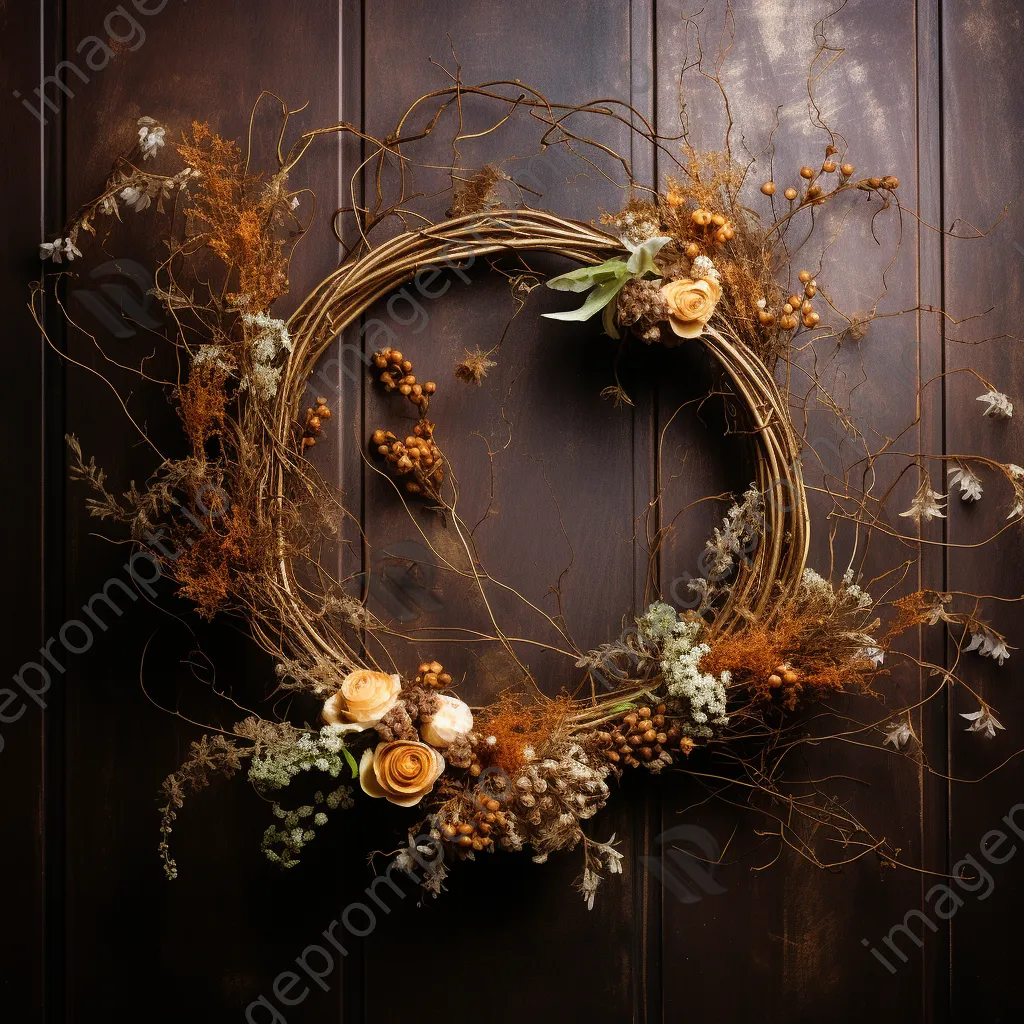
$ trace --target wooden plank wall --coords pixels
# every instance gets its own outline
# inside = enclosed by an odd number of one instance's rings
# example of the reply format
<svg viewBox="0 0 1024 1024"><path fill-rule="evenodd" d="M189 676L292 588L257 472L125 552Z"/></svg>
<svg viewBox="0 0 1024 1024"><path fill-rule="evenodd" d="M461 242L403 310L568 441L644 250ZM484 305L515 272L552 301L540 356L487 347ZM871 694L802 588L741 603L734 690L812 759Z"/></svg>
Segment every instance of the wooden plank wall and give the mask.
<svg viewBox="0 0 1024 1024"><path fill-rule="evenodd" d="M265 692L270 668L228 624L200 627L167 592L132 605L55 679L46 707L3 727L0 777L7 817L4 951L0 1001L12 1021L90 1020L219 1021L250 1018L255 1021L438 1021L455 1016L655 1024L689 1015L736 1021L860 1020L868 1013L924 1022L1008 1020L1019 1009L1014 936L1024 900L1012 863L994 870L991 896L968 901L891 975L867 951L924 899L931 877L883 870L874 858L824 873L787 854L762 872L774 849L744 816L728 854L691 903L645 867L691 826L725 849L738 818L724 806L691 807L703 791L682 772L655 784L629 779L596 826L625 838L626 874L607 885L592 913L571 889L576 859L491 858L456 871L440 901L397 906L294 1007L274 995L274 982L370 882L362 851L390 838L395 819L375 807L354 812L334 835L317 840L301 867L283 877L258 855L266 811L242 783L210 789L186 807L174 835L182 877L168 886L156 861L156 788L197 733L153 702L196 720L227 720L217 690L254 706ZM304 111L302 128L345 119L381 134L413 97L444 84L454 44L465 81L516 76L556 99L628 99L669 135L678 128L678 74L690 40L678 0L449 3L199 0L140 3L154 13L113 22L101 0L0 2L7 116L5 297L14 325L9 437L11 562L19 594L7 621L12 672L124 566L125 551L94 537L80 490L66 490L62 433L73 430L118 486L146 476L152 458L97 377L46 358L23 305L38 239L97 188L142 113L182 127L196 117L239 139L259 89L271 89ZM441 385L432 408L460 482L462 511L488 568L552 613L558 584L566 623L584 648L609 639L645 600L646 559L633 526L660 485L666 494L662 522L675 521L656 571L663 594L678 593L724 503L687 503L747 483L740 444L720 439L717 411L673 413L707 387L706 368L693 350L634 352L623 373L635 405L617 410L597 397L612 375L614 351L593 330L538 320L558 299L537 291L518 317L504 281L478 273L393 329L421 375ZM817 84L817 98L860 170L899 174L901 202L930 223L990 225L1024 190L1019 152L1021 12L1017 1L852 0L830 25L829 40L846 54ZM985 325L914 314L884 322L830 363L835 384L876 437L899 432L914 416L918 381L968 362L1012 396L1024 377L1015 341L963 344L1014 331L1021 321L1024 225L1017 207L982 241L949 240L907 215L883 310L943 303L955 320L991 308ZM1008 728L989 744L961 735L967 698L932 706L915 721L933 770L835 745L809 751L803 771L864 780L851 805L909 861L941 873L978 844L1020 798L1017 761L988 774L1017 749L1024 712L1012 660L1002 671L973 661L970 670ZM736 41L723 71L739 137L760 153L780 105L774 160L779 183L821 158L825 137L807 124L806 79L816 24L834 4L735 2ZM350 543L338 552L345 571L372 573L418 535L358 450L369 429L393 425L405 411L335 360L323 368L340 411L316 458L362 511L372 548ZM427 654L443 659L475 702L492 698L512 677L500 652L430 641L432 626L487 622L471 587L440 573L417 641L392 650L403 672ZM980 418L976 382L964 373L927 389L910 445L934 452L976 451L1024 464L1017 428ZM615 186L536 155L535 134L514 125L463 147L468 164L515 156L514 173L544 192L535 205L585 219L621 203ZM1020 536L1006 533L998 553L926 548L913 569L921 586L1016 596L1022 572ZM842 307L865 309L880 291L879 256L895 246L893 221L881 219L875 241L861 218L815 270ZM78 82L44 129L17 101L90 35L123 36L109 65ZM321 144L304 166L322 214L342 204L361 149L351 141ZM926 536L968 545L1005 517L996 480L976 509L952 500L949 520ZM98 290L102 263L153 262L142 232L131 224L83 262L68 290ZM339 258L323 218L293 263L292 294L303 295ZM450 373L465 347L493 345L508 330L486 387L466 389ZM687 96L696 145L717 149L724 122L710 87ZM161 397L136 395L133 408L158 438L173 437L174 414ZM629 148L639 176L654 184L666 162L605 125L609 145ZM522 650L552 693L572 679L571 663ZM549 637L536 619L508 600L498 608L517 635ZM867 575L919 550L879 540L866 563ZM906 703L935 684L906 671L893 682ZM699 17L713 39L726 22L725 3L713 0ZM110 343L127 361L152 347L142 332ZM95 348L80 334L66 339L73 358L99 369ZM1018 606L1001 605L996 621L1012 638L1022 631ZM457 539L427 517L420 523L443 555ZM829 547L819 526L811 564L828 569ZM444 165L450 152L441 136L420 153ZM835 444L826 418L812 411L812 435ZM927 639L921 653L938 664L949 653Z"/></svg>

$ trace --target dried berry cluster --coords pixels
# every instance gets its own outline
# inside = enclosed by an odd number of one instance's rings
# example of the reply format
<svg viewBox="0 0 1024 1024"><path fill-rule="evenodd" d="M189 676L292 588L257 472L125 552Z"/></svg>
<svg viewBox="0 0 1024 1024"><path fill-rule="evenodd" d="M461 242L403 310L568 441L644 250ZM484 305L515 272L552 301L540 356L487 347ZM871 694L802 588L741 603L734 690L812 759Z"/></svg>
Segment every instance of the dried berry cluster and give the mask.
<svg viewBox="0 0 1024 1024"><path fill-rule="evenodd" d="M307 408L301 444L302 450L314 446L316 438L321 433L323 421L331 418L331 412L327 404L327 399L323 397L316 397L316 407Z"/></svg>
<svg viewBox="0 0 1024 1024"><path fill-rule="evenodd" d="M426 417L430 396L436 392L436 383L429 381L420 384L412 372L413 364L399 351L388 347L373 354L374 367L380 371L379 379L387 393L397 391L419 409L419 419L408 436L403 440L390 431L379 429L372 434L372 442L377 454L385 460L390 471L397 477L411 477L404 482L407 493L440 499L440 489L444 479L443 458L433 439L434 425Z"/></svg>
<svg viewBox="0 0 1024 1024"><path fill-rule="evenodd" d="M830 144L826 148L824 160L819 171L809 166L800 167L799 175L806 183L803 193L795 186L788 186L783 194L791 206L790 213L808 205L819 205L840 190L853 185L863 191L895 190L900 184L896 176L871 177L852 183L855 166L847 161L839 165L834 158L839 150ZM786 331L794 331L801 322L808 329L816 327L820 319L811 302L817 290L817 284L810 271L802 270L799 274L800 281L804 286L804 295L791 294L778 312L768 310L762 298L758 315L762 327L770 328L776 324ZM761 192L767 196L773 196L777 190L776 182L769 180L762 183ZM838 173L838 182L828 192L822 183L823 177Z"/></svg>
<svg viewBox="0 0 1024 1024"><path fill-rule="evenodd" d="M415 685L439 688L444 688L452 685L452 676L445 671L442 664L437 661L421 663L414 681Z"/></svg>
<svg viewBox="0 0 1024 1024"><path fill-rule="evenodd" d="M637 708L624 715L621 720L609 724L609 729L596 731L593 740L595 748L615 766L638 767L642 764L655 771L672 762L673 754L677 752L689 754L695 744L690 737L684 737L679 725L669 725L666 716L666 706L661 704L654 707L646 706Z"/></svg>
<svg viewBox="0 0 1024 1024"><path fill-rule="evenodd" d="M700 206L691 212L690 217L694 232L699 240L691 242L686 246L685 254L692 259L701 253L702 249L699 242L703 242L705 249L713 244L719 246L735 238L735 227L724 213L714 213ZM671 190L666 194L665 201L671 207L680 207L687 201L681 193Z"/></svg>
<svg viewBox="0 0 1024 1024"><path fill-rule="evenodd" d="M421 413L425 413L429 402L429 396L436 391L436 384L430 381L420 384L412 372L413 366L412 362L404 358L400 351L390 348L386 348L373 354L374 367L382 371L378 377L387 392L397 391L415 405L420 407Z"/></svg>
<svg viewBox="0 0 1024 1024"><path fill-rule="evenodd" d="M838 187L843 187L851 184L855 169L853 163L847 162L838 165L834 158L838 152L836 146L830 145L826 147L824 160L819 171L809 166L800 167L799 175L806 183L802 197L799 189L794 186L787 187L783 194L790 203L795 203L799 206L822 200L825 190L821 182L822 175L832 175L839 171ZM867 191L883 189L894 190L899 186L899 180L895 176L888 175L881 177L870 177L855 183L857 188ZM769 179L762 184L761 191L765 196L772 196L777 192L777 184Z"/></svg>
<svg viewBox="0 0 1024 1024"><path fill-rule="evenodd" d="M778 693L781 697L783 704L791 709L795 708L800 693L804 687L800 673L788 662L782 662L776 666L775 671L768 676L767 683L770 689Z"/></svg>
<svg viewBox="0 0 1024 1024"><path fill-rule="evenodd" d="M448 802L439 814L439 826L441 837L452 845L460 858L465 858L472 852L481 852L493 848L495 835L501 837L508 829L508 819L498 800L477 791L470 800Z"/></svg>
<svg viewBox="0 0 1024 1024"><path fill-rule="evenodd" d="M813 306L812 301L818 290L817 282L809 270L801 270L798 275L800 282L804 285L803 296L794 292L781 307L781 313L778 317L763 307L759 310L759 320L762 325L770 327L778 320L779 326L788 331L796 329L798 322L798 314L805 328L814 328L820 320L820 316Z"/></svg>

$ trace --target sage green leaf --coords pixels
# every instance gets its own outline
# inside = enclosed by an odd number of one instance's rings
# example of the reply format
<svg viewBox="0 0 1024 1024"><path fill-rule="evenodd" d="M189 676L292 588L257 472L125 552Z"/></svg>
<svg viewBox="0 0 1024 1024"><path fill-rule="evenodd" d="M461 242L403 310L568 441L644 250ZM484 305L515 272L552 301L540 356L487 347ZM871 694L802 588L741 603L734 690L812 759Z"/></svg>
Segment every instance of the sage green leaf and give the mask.
<svg viewBox="0 0 1024 1024"><path fill-rule="evenodd" d="M587 297L582 306L575 310L542 314L548 318L563 321L585 321L597 313L614 300L617 294L630 278L629 273L624 271L621 277L601 284L594 288Z"/></svg>
<svg viewBox="0 0 1024 1024"><path fill-rule="evenodd" d="M615 321L615 316L617 308L617 303L612 301L605 306L603 312L603 325L605 332L613 339L617 340L621 337Z"/></svg>
<svg viewBox="0 0 1024 1024"><path fill-rule="evenodd" d="M620 259L611 259L599 265L591 267L584 267L550 279L546 283L549 289L574 292L582 292L611 280L616 279L626 272L626 263Z"/></svg>
<svg viewBox="0 0 1024 1024"><path fill-rule="evenodd" d="M626 265L632 275L639 277L647 273L658 273L658 269L655 264L654 258L671 239L665 236L659 236L647 240L635 247L630 244L631 254Z"/></svg>
<svg viewBox="0 0 1024 1024"><path fill-rule="evenodd" d="M351 776L353 779L357 777L359 769L358 764L352 754L347 747L342 746L341 751L351 771Z"/></svg>
<svg viewBox="0 0 1024 1024"><path fill-rule="evenodd" d="M616 715L632 709L636 707L635 702L629 701L624 701L619 703L618 703L609 708L602 708L603 712L608 716Z"/></svg>

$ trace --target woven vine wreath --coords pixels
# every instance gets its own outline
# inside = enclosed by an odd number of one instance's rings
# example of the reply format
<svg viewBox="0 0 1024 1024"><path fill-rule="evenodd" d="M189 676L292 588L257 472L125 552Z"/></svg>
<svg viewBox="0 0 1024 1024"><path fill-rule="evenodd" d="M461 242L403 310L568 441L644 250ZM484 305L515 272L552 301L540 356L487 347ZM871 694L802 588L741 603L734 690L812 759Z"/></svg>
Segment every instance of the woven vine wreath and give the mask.
<svg viewBox="0 0 1024 1024"><path fill-rule="evenodd" d="M607 800L606 774L632 766L658 770L694 749L696 737L712 737L727 719L710 699L692 722L677 718L647 677L607 691L599 700L534 697L533 721L522 732L535 742L516 752L511 763L499 751L499 727L486 728L458 698L424 690L451 682L439 663L424 663L412 687L397 676L354 670L324 706L328 730L374 723L382 742L363 751L358 765L362 790L401 805L418 805L445 774L468 775L470 787L459 787L411 841L399 864L425 870L424 885L437 891L443 862L424 862L430 839L449 844L457 857L494 849L497 842L517 849L527 842L540 858L584 839L587 852L580 887L591 903L603 869L616 871L620 858L613 845L588 840L579 825ZM588 266L630 255L622 241L589 225L539 211L491 209L399 235L362 258L339 268L304 301L287 325L293 347L271 410L274 440L269 472L271 503L294 504L297 489L315 487L304 467L311 430L295 455L295 424L301 421L311 373L339 336L375 303L426 271L511 252L548 252ZM786 404L765 364L722 322L705 324L692 343L703 345L725 375L741 405L740 424L755 440L757 474L753 489L762 519L752 557L743 562L710 628L701 627L700 642L712 646L716 635L742 630L751 621L768 624L793 601L801 586L809 538L809 515L800 466L799 446ZM320 616L310 616L304 588L288 556L287 519L277 518L278 603L270 617L285 624L290 658L304 664L347 661L348 651ZM640 626L653 655L682 626L688 652L694 650L695 622L681 623L667 605L653 606ZM284 833L303 826L296 816L270 838L283 841L285 864L298 854ZM438 466L406 484L413 493L435 490ZM376 353L376 366L402 379L403 360L391 366L388 353ZM420 423L428 440L434 440L423 396ZM401 441L377 431L381 454ZM385 704L367 713L364 706L383 697Z"/></svg>
<svg viewBox="0 0 1024 1024"><path fill-rule="evenodd" d="M413 279L421 271L512 251L552 253L588 265L629 253L621 241L586 224L539 211L500 210L448 220L429 228L401 234L361 259L339 268L311 294L288 323L293 347L271 414L275 439L271 493L282 502L292 486L308 486L305 472L295 473L293 424L300 422L309 379L317 363L342 332L374 304ZM751 617L767 621L797 593L809 545L809 515L800 464L800 451L787 406L765 364L730 330L727 322L709 324L697 338L730 381L757 449L757 487L765 505L764 544L759 544L715 619L715 631L735 629ZM316 624L305 621L301 593L287 556L278 561L283 604L278 611L283 620L295 615L295 638L315 652L338 656L329 635L318 635ZM287 537L278 535L279 549L288 550Z"/></svg>
<svg viewBox="0 0 1024 1024"><path fill-rule="evenodd" d="M160 852L168 877L178 876L168 839L185 795L242 770L274 809L262 846L271 861L291 868L334 811L352 806L359 793L405 808L407 840L392 861L437 894L453 861L497 850L531 849L536 860L582 845L585 865L578 884L590 906L603 874L621 870L616 844L590 837L583 826L610 798L609 782L627 770L683 765L714 792L735 785L774 822L769 834L825 867L799 825L842 845L844 863L872 850L895 864L895 855L831 794L799 781L794 795L779 767L802 742L817 742L792 714L804 701L838 691L867 697L893 639L912 625L951 623L980 655L1006 660L1006 640L979 617L980 600L960 611L950 595L916 592L888 603L896 613L882 634L882 607L861 588L853 560L832 582L806 567L811 520L790 399L775 383L776 362L822 335L838 344L863 335L869 316L827 330L814 307L817 280L788 264L787 231L829 202L850 200L890 209L899 183L894 177L858 177L831 135L818 171L804 166L779 212L772 179L760 185L773 216L765 222L740 198L750 166L738 167L728 152L697 155L683 138L677 171L660 194L632 187L623 211L602 218L610 231L497 200L496 188L512 180L490 165L462 176L446 221L415 225L373 246L367 235L404 206L384 203L383 169L401 150L406 115L377 151L376 209L354 211L360 242L285 322L271 308L287 290L289 252L308 227L297 219L303 190L291 191L288 176L319 131L306 133L270 176L253 175L237 146L196 123L177 148L185 167L170 175L144 167L165 146L165 127L140 118L137 143L117 164L104 192L74 214L61 236L41 246L43 259L72 262L101 217L171 206L167 256L155 271L153 291L170 316L175 377L161 380L145 362L139 373L171 391L180 413L188 453L167 458L140 429L160 461L150 481L116 497L73 437L71 472L92 487L91 513L123 524L202 616L236 613L276 663L276 688L318 708L305 722L251 716L203 736L163 787ZM577 658L584 679L573 693L545 696L526 670L489 706L471 708L456 695L459 683L435 660L413 668L392 662L385 640L402 635L377 618L319 556L349 511L316 471L316 441L332 420L328 401L308 391L317 362L368 309L425 271L532 253L554 254L579 266L547 282L553 289L588 293L580 310L546 315L582 321L600 313L606 334L629 333L643 341L703 346L734 403L735 427L753 441L755 478L707 543L707 578L690 581L700 606L683 612L656 600L616 639ZM387 390L408 396L420 418L405 441L379 429L367 441L403 500L432 500L439 529L462 529L444 494L444 456L426 413L435 385L419 382L406 355L386 348L369 363ZM497 86L505 85L555 129L555 107L517 82L439 90L441 109L466 93L507 102ZM874 732L908 755L916 739L908 713L889 711L884 727L872 721L843 729L859 738ZM866 533L882 521L876 498L830 491L836 511ZM942 512L921 459L920 487L905 517L920 523ZM1010 518L1024 515L1024 469L976 457L1010 481L1016 503ZM998 723L981 697L970 730L993 734ZM989 411L1010 416L1010 400L987 384ZM456 373L478 381L487 359L480 355ZM563 140L581 144L558 109ZM648 132L644 137L667 153L667 141ZM958 457L961 487L971 463Z"/></svg>

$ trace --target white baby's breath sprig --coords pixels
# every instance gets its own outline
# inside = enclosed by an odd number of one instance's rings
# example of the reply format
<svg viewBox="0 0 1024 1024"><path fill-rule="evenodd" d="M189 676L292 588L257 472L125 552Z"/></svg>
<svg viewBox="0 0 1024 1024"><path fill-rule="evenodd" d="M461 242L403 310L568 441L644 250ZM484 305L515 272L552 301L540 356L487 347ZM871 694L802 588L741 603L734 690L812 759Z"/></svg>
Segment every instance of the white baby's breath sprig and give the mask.
<svg viewBox="0 0 1024 1024"><path fill-rule="evenodd" d="M719 274L711 259L704 255L699 255L692 261L690 275L694 280L698 280L708 278L719 281Z"/></svg>

